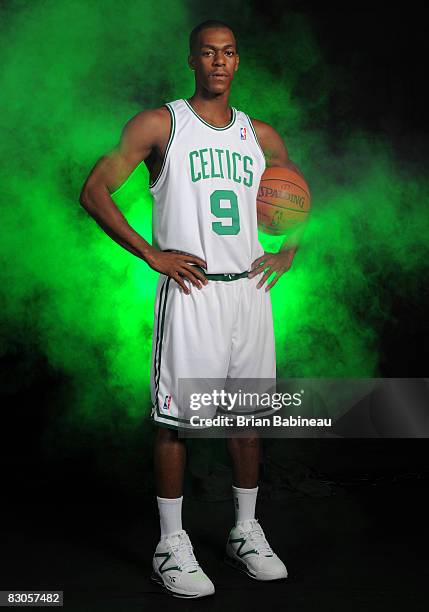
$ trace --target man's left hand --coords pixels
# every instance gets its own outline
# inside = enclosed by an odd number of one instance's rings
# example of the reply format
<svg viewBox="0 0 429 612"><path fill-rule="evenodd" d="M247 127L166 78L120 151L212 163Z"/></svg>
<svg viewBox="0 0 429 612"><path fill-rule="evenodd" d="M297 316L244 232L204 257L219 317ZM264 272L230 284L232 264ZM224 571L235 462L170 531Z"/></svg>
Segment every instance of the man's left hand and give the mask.
<svg viewBox="0 0 429 612"><path fill-rule="evenodd" d="M264 255L256 259L252 264L248 277L251 278L258 274L264 273L257 285L258 289L262 287L265 282L272 274L276 274L271 281L265 288L265 291L270 290L277 282L286 271L288 271L291 266L297 248L288 248L275 253L264 253Z"/></svg>

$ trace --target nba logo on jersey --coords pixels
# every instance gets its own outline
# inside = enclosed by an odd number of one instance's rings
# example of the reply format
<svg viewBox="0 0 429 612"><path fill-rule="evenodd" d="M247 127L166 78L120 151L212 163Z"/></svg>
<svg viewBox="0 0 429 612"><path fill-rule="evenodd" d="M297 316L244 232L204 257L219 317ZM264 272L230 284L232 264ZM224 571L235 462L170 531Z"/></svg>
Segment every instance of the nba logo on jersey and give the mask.
<svg viewBox="0 0 429 612"><path fill-rule="evenodd" d="M240 131L241 140L246 140L246 127L242 127L241 126Z"/></svg>
<svg viewBox="0 0 429 612"><path fill-rule="evenodd" d="M172 397L171 395L166 395L165 398L163 406L163 410L167 410L167 412L170 408L171 401Z"/></svg>

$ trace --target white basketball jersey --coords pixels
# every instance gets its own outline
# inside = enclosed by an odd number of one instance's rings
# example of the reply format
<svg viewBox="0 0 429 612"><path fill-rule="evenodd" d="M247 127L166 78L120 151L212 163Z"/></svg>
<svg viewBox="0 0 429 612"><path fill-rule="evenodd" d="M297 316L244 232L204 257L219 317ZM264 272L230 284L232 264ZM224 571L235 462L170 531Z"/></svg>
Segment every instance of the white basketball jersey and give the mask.
<svg viewBox="0 0 429 612"><path fill-rule="evenodd" d="M171 115L171 131L160 174L149 187L154 199L153 218L153 242L160 250L177 250L200 257L207 262L206 273L239 273L250 269L252 261L265 253L258 239L256 201L261 176L265 168L265 159L249 117L243 112L232 108L231 122L223 128L212 126L200 117L186 100L179 99L165 104Z"/></svg>

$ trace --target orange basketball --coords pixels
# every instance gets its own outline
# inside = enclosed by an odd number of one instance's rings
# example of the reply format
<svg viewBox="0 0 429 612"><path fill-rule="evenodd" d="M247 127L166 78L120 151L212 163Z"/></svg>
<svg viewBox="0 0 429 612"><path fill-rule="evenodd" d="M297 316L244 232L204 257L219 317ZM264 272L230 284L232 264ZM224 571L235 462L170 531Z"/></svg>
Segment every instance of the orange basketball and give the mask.
<svg viewBox="0 0 429 612"><path fill-rule="evenodd" d="M311 200L309 188L305 180L294 170L282 167L272 167L266 169L262 175L257 198L257 209L258 227L262 232L273 235L280 235L286 233L306 220L309 213Z"/></svg>

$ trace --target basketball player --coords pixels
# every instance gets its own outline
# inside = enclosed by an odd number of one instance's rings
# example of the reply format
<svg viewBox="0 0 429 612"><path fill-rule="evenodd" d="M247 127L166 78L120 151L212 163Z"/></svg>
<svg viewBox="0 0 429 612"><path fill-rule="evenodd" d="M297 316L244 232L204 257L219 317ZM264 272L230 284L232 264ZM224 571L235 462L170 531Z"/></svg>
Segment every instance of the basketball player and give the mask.
<svg viewBox="0 0 429 612"><path fill-rule="evenodd" d="M185 442L176 434L180 421L177 402L178 378L276 378L274 337L269 290L291 266L296 248L284 248L277 253L264 253L257 234L256 197L261 176L266 166L287 166L296 169L279 134L269 125L229 106L230 86L240 63L234 34L225 23L210 20L197 26L190 35L189 68L195 72L195 92L191 98L176 100L156 109L139 112L124 127L118 147L96 163L82 189L80 203L109 236L160 274L156 294L151 374L152 417L157 428L154 454L161 537L153 558L153 578L170 593L178 597L195 598L214 593L214 585L199 565L181 519L183 474L185 462ZM277 580L287 577L286 566L272 550L255 515L255 506L258 487L259 439L254 436L226 440L233 464L233 492L236 520L227 540L225 560L257 580ZM154 197L153 247L128 224L111 197L143 159L150 173L150 191Z"/></svg>

